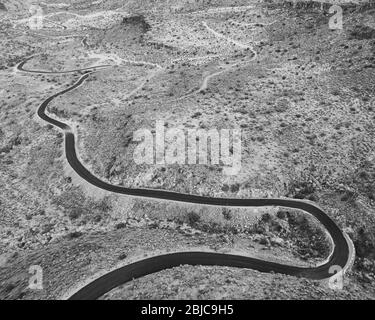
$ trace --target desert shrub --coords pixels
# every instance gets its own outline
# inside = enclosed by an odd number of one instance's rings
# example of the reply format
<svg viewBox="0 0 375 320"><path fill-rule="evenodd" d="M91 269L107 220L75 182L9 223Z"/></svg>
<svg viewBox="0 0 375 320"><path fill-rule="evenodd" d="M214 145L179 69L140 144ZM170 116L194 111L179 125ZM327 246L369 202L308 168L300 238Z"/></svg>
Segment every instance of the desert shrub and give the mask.
<svg viewBox="0 0 375 320"><path fill-rule="evenodd" d="M104 197L103 199L98 202L94 202L93 205L94 209L95 209L100 212L105 213L106 213L111 210L112 207L111 204L109 197Z"/></svg>
<svg viewBox="0 0 375 320"><path fill-rule="evenodd" d="M115 227L116 230L118 230L122 229L126 227L126 224L124 223L118 223Z"/></svg>
<svg viewBox="0 0 375 320"><path fill-rule="evenodd" d="M316 190L313 180L309 173L303 173L303 174L297 177L292 178L290 183L289 183L286 196L291 197L298 199L309 199L313 201L314 201L314 194Z"/></svg>
<svg viewBox="0 0 375 320"><path fill-rule="evenodd" d="M191 212L188 212L187 216L188 224L192 226L196 225L200 219L200 215L197 213L193 211L189 211Z"/></svg>
<svg viewBox="0 0 375 320"><path fill-rule="evenodd" d="M73 208L73 209L69 211L68 215L71 220L75 220L79 218L81 216L82 212L79 208Z"/></svg>
<svg viewBox="0 0 375 320"><path fill-rule="evenodd" d="M297 247L296 251L305 258L314 257L324 257L328 255L330 248L326 238L326 234L321 226L318 221L311 217L297 213L293 212L294 213L288 212L288 221L291 229L294 235L293 240Z"/></svg>
<svg viewBox="0 0 375 320"><path fill-rule="evenodd" d="M76 231L69 233L67 237L69 238L67 239L74 239L78 238L82 236L82 232Z"/></svg>
<svg viewBox="0 0 375 320"><path fill-rule="evenodd" d="M357 258L355 264L356 269L363 272L368 273L375 275L375 260L371 260L364 258Z"/></svg>
<svg viewBox="0 0 375 320"><path fill-rule="evenodd" d="M374 230L369 229L368 227L363 227L358 230L358 231L354 238L354 243L356 250L356 254L360 257L362 258L375 259L375 235Z"/></svg>
<svg viewBox="0 0 375 320"><path fill-rule="evenodd" d="M351 175L348 175L344 184L345 184L352 188L361 194L367 196L371 200L375 200L375 165L370 161L364 159L359 165L353 172Z"/></svg>
<svg viewBox="0 0 375 320"><path fill-rule="evenodd" d="M231 210L227 208L223 208L222 210L222 214L225 220L231 220L232 218L232 214Z"/></svg>
<svg viewBox="0 0 375 320"><path fill-rule="evenodd" d="M277 213L276 214L277 218L282 219L282 220L286 219L288 215L288 211L287 211L283 209L279 209Z"/></svg>
<svg viewBox="0 0 375 320"><path fill-rule="evenodd" d="M16 284L11 282L12 283L7 283L4 288L5 293L9 293L14 289L16 288Z"/></svg>
<svg viewBox="0 0 375 320"><path fill-rule="evenodd" d="M60 194L52 199L52 204L57 206L61 208L68 216L72 220L76 220L81 219L87 222L91 221L95 223L100 222L102 218L106 216L111 209L110 197L106 197L100 200L96 201L92 198L86 197L80 188L72 185L68 185L70 186ZM99 220L98 216L102 216Z"/></svg>
<svg viewBox="0 0 375 320"><path fill-rule="evenodd" d="M118 256L118 260L121 260L119 261L126 259L127 258L127 254L125 253L123 253Z"/></svg>
<svg viewBox="0 0 375 320"><path fill-rule="evenodd" d="M368 26L362 25L357 25L350 31L349 35L349 39L365 40L366 39L375 39L375 29L372 28Z"/></svg>
<svg viewBox="0 0 375 320"><path fill-rule="evenodd" d="M271 239L276 236L293 243L293 253L305 259L310 258L321 258L328 255L330 248L326 238L326 235L323 229L317 221L307 215L294 211L288 211L284 209L280 209L275 216L266 212L253 227L252 226L248 232L251 234L261 234L266 238L262 238L265 243L271 243Z"/></svg>
<svg viewBox="0 0 375 320"><path fill-rule="evenodd" d="M230 192L234 193L238 192L240 188L240 184L238 183L231 185L230 188Z"/></svg>

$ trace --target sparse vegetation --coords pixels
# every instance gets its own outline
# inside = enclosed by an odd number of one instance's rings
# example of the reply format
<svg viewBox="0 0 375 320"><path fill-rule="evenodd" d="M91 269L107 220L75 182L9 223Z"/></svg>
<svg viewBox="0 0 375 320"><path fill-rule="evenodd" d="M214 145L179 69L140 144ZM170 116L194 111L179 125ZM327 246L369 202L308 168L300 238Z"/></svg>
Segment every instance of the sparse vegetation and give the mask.
<svg viewBox="0 0 375 320"><path fill-rule="evenodd" d="M248 271L228 270L228 281L219 285L224 289L235 287L226 297L238 297L242 281L268 288L253 297L345 297L372 296L375 279L375 222L374 218L375 190L374 144L375 40L372 4L344 5L345 27L340 31L328 30L329 5L314 1L281 1L271 0L255 3L243 0L157 1L110 1L100 4L84 1L72 3L68 13L52 15L43 30L30 30L22 19L30 15L26 4L18 0L0 5L1 32L0 83L0 207L0 255L5 264L0 271L0 298L55 298L65 289L58 284L74 285L93 272L157 250L197 247L228 250L237 249L269 259L287 259L288 263L306 265L324 260L330 249L324 230L310 217L290 210L269 208L262 211L201 206L188 206L100 193L71 170L64 153L64 135L58 128L41 122L35 114L41 101L76 82L85 71L61 74L35 74L13 71L13 67L28 57L33 56L24 66L26 70L65 71L103 64L117 65L90 75L83 85L51 102L47 109L49 116L62 119L72 128L77 140L77 154L86 168L108 183L134 188L153 188L213 197L248 198L287 197L317 202L351 237L355 245L357 257L353 271L348 277L351 285L341 293L327 292L314 282L267 274L267 284L246 280L256 273ZM133 155L136 144L132 133L141 128L154 128L156 120L164 120L167 128L201 129L242 128L242 156L240 173L234 176L224 175L223 165L135 165ZM30 263L43 265L47 270L48 291L32 292L25 289L26 278L22 278ZM196 280L213 274L205 268L188 270ZM164 272L175 280L185 270L179 269ZM274 289L275 283L286 288L286 294ZM209 297L200 291L192 297ZM71 37L85 33L84 39ZM61 9L51 6L48 13ZM165 295L175 298L176 291ZM304 290L289 287L286 282ZM135 296L138 289L130 290ZM133 13L125 17L122 12Z"/></svg>

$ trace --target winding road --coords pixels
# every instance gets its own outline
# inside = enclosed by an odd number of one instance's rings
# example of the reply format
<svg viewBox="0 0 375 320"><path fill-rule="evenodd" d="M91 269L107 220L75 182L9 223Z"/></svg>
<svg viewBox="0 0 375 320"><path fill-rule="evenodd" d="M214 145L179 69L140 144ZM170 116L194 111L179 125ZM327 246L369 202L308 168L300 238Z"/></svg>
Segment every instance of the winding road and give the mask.
<svg viewBox="0 0 375 320"><path fill-rule="evenodd" d="M46 114L47 107L55 98L71 91L82 85L91 74L109 66L105 65L82 69L58 72L53 72L30 70L24 68L25 63L32 58L28 58L17 66L18 71L29 73L53 74L60 73L70 73L86 71L73 85L51 96L41 103L37 111L38 116L48 123L62 130L65 138L65 153L68 162L75 172L89 183L97 187L114 193L137 197L212 206L229 207L266 207L277 206L302 210L312 215L325 227L332 239L334 244L330 257L324 264L314 267L300 267L265 261L245 256L210 252L181 252L161 255L139 261L110 272L96 279L74 293L69 299L75 300L86 299L96 299L120 285L137 278L163 270L187 264L188 265L223 266L252 269L264 272L272 272L318 280L329 279L333 274L330 268L339 266L344 272L351 266L355 255L353 244L348 237L326 213L313 202L293 199L245 199L208 197L162 190L127 188L110 184L93 175L78 159L76 148L76 138L70 126Z"/></svg>
<svg viewBox="0 0 375 320"><path fill-rule="evenodd" d="M65 71L55 71L57 72L52 71L34 70L28 70L24 68L24 65L35 56L31 56L26 59L17 65L16 68L19 71L28 72L26 73L43 74L63 74L76 73L84 71L88 71L91 70L91 71L104 68L112 67L112 65L102 65L84 68Z"/></svg>

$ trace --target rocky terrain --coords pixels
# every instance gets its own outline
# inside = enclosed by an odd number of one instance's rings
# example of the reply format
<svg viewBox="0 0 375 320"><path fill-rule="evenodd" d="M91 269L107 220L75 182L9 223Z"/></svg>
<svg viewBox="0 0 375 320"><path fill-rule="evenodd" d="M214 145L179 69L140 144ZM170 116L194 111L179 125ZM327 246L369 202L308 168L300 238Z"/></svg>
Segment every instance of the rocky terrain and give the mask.
<svg viewBox="0 0 375 320"><path fill-rule="evenodd" d="M304 213L283 208L227 209L132 198L108 193L89 185L70 169L65 157L62 133L37 117L36 110L43 100L77 81L84 71L61 74L57 72L108 64L113 67L94 72L82 86L55 99L48 107L48 113L70 125L78 138L78 154L83 164L98 177L112 184L130 187L153 188L208 196L242 198L261 197L287 197L315 201L347 232L355 244L357 257L343 292L334 292L322 283L248 270L184 266L136 280L114 290L102 298L129 299L217 299L373 299L375 295L375 168L374 164L375 76L375 9L373 1L357 4L343 3L344 26L342 30L329 30L330 4L307 1L185 1L56 0L39 3L45 17L42 29L31 29L29 23L29 4L21 1L3 1L0 5L0 124L0 297L10 299L61 298L91 277L138 258L154 254L158 251L199 249L223 252L238 252L268 260L303 266L316 265L327 258L332 245L321 226ZM133 156L137 144L133 140L133 133L140 128L154 130L157 120L164 120L166 128L201 129L242 129L241 171L235 176L224 175L222 165L136 165ZM44 291L34 291L27 288L30 265L42 265L44 272ZM24 69L56 73L25 73L15 67L27 58Z"/></svg>

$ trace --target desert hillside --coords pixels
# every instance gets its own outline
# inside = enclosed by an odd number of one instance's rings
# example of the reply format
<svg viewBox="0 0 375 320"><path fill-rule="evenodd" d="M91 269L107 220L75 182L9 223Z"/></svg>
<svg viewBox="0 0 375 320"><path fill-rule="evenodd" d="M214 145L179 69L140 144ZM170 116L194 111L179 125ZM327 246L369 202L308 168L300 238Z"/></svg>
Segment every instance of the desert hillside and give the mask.
<svg viewBox="0 0 375 320"><path fill-rule="evenodd" d="M38 1L0 0L0 281L0 299L64 299L89 280L116 268L157 254L194 250L229 254L234 253L292 266L315 267L326 262L333 249L332 240L322 224L304 211L278 206L254 208L213 206L131 196L105 190L92 183L72 167L66 147L67 133L74 137L77 162L96 179L115 188L168 191L208 198L233 199L290 199L311 202L319 206L354 244L356 258L346 275L344 289L337 291L330 289L325 282L231 267L180 266L131 281L105 294L101 299L375 299L375 1L183 0L61 0ZM134 158L140 145L135 136L139 130L149 132L152 140L157 137L157 123L165 131L177 129L184 133L228 130L241 132L240 165L234 174L227 174L228 164L222 159L214 163L214 145L211 137L207 162L141 163ZM29 268L36 265L43 269L43 290L29 289ZM228 158L236 156L235 136L229 140ZM46 115L56 122L47 122L39 115L43 101ZM166 139L165 149L174 147L176 142ZM204 139L198 136L195 141L200 147Z"/></svg>

